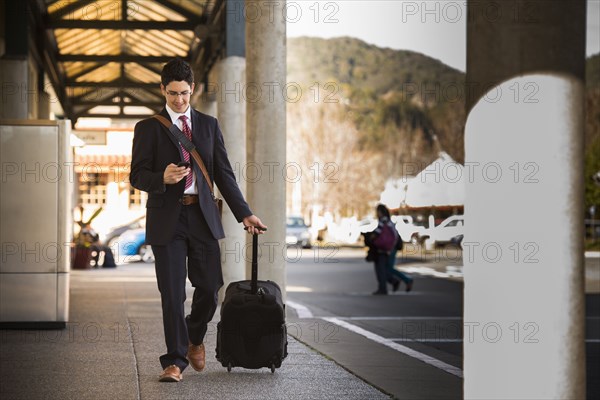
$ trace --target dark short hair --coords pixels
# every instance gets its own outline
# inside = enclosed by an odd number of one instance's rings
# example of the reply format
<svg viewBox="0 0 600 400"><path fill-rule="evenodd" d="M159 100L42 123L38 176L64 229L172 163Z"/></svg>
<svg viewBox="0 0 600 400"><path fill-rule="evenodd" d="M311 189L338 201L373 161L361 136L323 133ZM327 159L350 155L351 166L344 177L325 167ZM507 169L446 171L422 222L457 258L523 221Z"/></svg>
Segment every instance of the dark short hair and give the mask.
<svg viewBox="0 0 600 400"><path fill-rule="evenodd" d="M194 81L194 77L193 72L190 66L187 62L180 58L175 58L167 63L163 68L161 74L161 83L166 87L170 82L175 81L185 81L191 86Z"/></svg>
<svg viewBox="0 0 600 400"><path fill-rule="evenodd" d="M391 218L389 209L384 205L382 204L378 204L377 208L377 212L383 216L387 217L389 219Z"/></svg>

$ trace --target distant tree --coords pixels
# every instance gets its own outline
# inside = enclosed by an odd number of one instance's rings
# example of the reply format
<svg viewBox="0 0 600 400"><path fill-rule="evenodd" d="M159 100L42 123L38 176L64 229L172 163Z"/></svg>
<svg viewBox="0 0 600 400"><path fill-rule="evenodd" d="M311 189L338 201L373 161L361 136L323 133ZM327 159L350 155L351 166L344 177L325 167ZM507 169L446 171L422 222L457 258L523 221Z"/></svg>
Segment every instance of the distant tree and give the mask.
<svg viewBox="0 0 600 400"><path fill-rule="evenodd" d="M596 208L596 215L600 215L600 136L597 136L590 146L586 149L584 174L585 184L585 201L586 213L593 204Z"/></svg>
<svg viewBox="0 0 600 400"><path fill-rule="evenodd" d="M296 103L287 106L288 141L287 156L288 162L301 173L302 206L303 212L308 212L313 204L318 204L341 216L357 213L361 214L368 211L378 198L386 177L382 174L380 169L381 155L360 150L357 140L358 136L356 127L352 119L348 117L345 106L340 103L317 103L307 97ZM288 179L288 199L291 199L291 193L296 179Z"/></svg>
<svg viewBox="0 0 600 400"><path fill-rule="evenodd" d="M596 215L600 215L600 183L598 181L600 170L600 53L587 59L586 65L586 84L585 149L584 179L585 185L585 212L589 213L590 207L595 204L596 210Z"/></svg>

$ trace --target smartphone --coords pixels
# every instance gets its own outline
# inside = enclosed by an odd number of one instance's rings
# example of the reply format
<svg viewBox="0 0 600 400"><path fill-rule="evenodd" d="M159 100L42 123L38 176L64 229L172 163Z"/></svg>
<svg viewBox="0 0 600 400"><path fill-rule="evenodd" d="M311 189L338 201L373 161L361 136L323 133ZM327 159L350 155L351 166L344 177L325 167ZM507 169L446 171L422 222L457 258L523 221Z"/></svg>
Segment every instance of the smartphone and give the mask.
<svg viewBox="0 0 600 400"><path fill-rule="evenodd" d="M177 167L184 167L189 168L190 166L190 164L191 163L182 161L177 164Z"/></svg>

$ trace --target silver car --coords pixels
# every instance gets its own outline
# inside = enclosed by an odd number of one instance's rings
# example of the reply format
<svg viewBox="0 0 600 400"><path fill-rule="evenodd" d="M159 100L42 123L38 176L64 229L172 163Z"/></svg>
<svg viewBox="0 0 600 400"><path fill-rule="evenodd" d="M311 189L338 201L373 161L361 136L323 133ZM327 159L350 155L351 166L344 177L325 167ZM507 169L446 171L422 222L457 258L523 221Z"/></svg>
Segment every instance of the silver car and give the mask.
<svg viewBox="0 0 600 400"><path fill-rule="evenodd" d="M310 235L308 227L305 223L304 219L299 216L288 216L286 222L286 244L291 245L300 246L304 248L310 248L311 246Z"/></svg>

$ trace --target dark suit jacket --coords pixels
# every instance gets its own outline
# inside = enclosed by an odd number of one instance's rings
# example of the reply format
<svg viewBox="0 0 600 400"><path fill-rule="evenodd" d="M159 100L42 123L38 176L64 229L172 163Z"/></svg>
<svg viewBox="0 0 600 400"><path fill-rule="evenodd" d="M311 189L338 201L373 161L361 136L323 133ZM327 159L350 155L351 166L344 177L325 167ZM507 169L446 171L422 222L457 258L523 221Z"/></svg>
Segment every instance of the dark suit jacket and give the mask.
<svg viewBox="0 0 600 400"><path fill-rule="evenodd" d="M148 193L146 231L146 243L154 245L167 245L172 239L182 206L180 200L184 192L185 178L175 185L164 185L163 174L168 164L183 161L181 147L166 127L153 117L137 122L134 132L130 178L131 186ZM229 206L238 222L252 213L238 186L225 149L223 137L216 119L191 108L192 130L192 140L205 164L211 179L217 186L222 196ZM217 206L212 199L209 187L198 166L193 162L200 200L199 205L191 205L200 207L212 234L216 240L225 237ZM170 120L169 114L164 108L160 114Z"/></svg>

